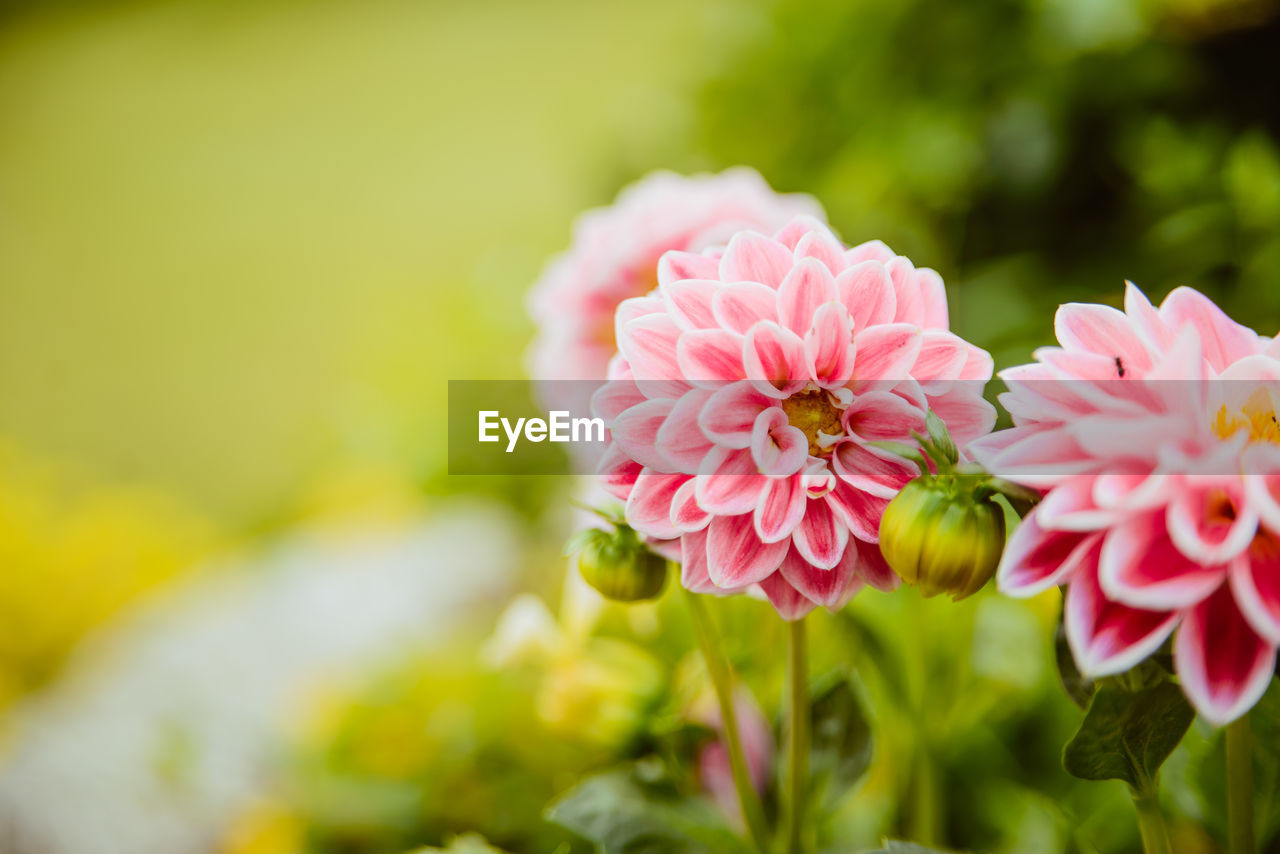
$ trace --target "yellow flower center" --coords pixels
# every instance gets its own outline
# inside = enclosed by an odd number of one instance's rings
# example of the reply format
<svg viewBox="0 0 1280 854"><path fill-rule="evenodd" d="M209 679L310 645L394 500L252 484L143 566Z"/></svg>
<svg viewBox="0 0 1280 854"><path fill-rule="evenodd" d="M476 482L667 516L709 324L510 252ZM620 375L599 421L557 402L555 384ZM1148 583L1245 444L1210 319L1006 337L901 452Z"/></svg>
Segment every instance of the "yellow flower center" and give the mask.
<svg viewBox="0 0 1280 854"><path fill-rule="evenodd" d="M1225 440L1241 430L1247 431L1250 442L1264 441L1280 444L1280 423L1277 419L1276 410L1276 403L1269 389L1265 387L1259 387L1250 396L1239 410L1234 412L1229 411L1225 404L1219 409L1212 426L1215 433Z"/></svg>
<svg viewBox="0 0 1280 854"><path fill-rule="evenodd" d="M781 402L781 406L787 416L789 423L802 431L809 441L809 453L815 457L830 453L830 447L824 447L820 442L820 435L837 436L843 433L841 421L841 409L835 405L827 392L815 389L811 389L796 393Z"/></svg>

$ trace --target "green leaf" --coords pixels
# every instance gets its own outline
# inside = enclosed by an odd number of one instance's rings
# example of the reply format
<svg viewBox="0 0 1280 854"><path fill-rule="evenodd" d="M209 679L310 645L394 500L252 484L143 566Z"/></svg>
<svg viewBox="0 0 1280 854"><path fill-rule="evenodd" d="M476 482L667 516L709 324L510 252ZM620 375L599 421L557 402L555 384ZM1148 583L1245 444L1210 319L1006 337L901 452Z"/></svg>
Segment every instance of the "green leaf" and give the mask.
<svg viewBox="0 0 1280 854"><path fill-rule="evenodd" d="M1087 709L1095 691L1095 683L1081 674L1078 669L1066 638L1063 624L1059 622L1055 635L1055 655L1061 684L1068 697L1082 709Z"/></svg>
<svg viewBox="0 0 1280 854"><path fill-rule="evenodd" d="M546 811L546 818L596 844L601 854L748 854L750 847L728 828L722 815L707 800L680 796L669 784L641 782L633 765L585 779L553 802Z"/></svg>
<svg viewBox="0 0 1280 854"><path fill-rule="evenodd" d="M945 458L952 465L958 462L959 456L958 450L948 431L944 422L934 411L930 410L927 415L926 423L931 443Z"/></svg>
<svg viewBox="0 0 1280 854"><path fill-rule="evenodd" d="M1080 729L1064 749L1063 764L1068 773L1081 779L1094 780L1118 779L1126 781L1135 791L1148 791L1154 782L1159 768L1182 739L1196 715L1178 686L1166 681L1135 691L1126 690L1111 679L1099 683Z"/></svg>
<svg viewBox="0 0 1280 854"><path fill-rule="evenodd" d="M815 687L811 708L812 739L810 764L813 792L824 806L830 807L864 775L870 763L872 752L871 731L854 688L847 676L841 674L830 678L829 684Z"/></svg>

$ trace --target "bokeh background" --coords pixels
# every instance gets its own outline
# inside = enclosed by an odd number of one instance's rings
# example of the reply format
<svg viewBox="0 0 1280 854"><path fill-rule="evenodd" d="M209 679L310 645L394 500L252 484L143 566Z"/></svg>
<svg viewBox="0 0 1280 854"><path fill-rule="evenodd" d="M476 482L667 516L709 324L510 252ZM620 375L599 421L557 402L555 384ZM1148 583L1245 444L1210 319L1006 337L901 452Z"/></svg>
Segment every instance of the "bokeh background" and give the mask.
<svg viewBox="0 0 1280 854"><path fill-rule="evenodd" d="M1050 339L1053 307L1067 299L1118 302L1127 277L1157 300L1176 284L1194 284L1265 335L1280 325L1280 11L1269 0L904 0L900 2L661 0L643 3L363 0L133 0L118 2L11 0L0 5L0 853L396 852L476 829L513 852L582 845L538 821L540 807L580 771L637 750L627 728L581 744L581 666L570 667L562 711L532 713L527 697L545 689L545 666L512 679L478 652L504 604L524 590L558 602L569 521L564 480L448 477L445 440L447 379L518 379L530 333L523 297L548 255L565 246L573 216L655 167L688 172L751 164L779 190L815 193L848 242L879 237L949 281L955 329L1010 366ZM1054 601L1024 606L989 597L945 613L898 595L869 594L826 628L833 651L869 630L910 658L935 647L947 687L930 691L927 666L897 698L925 721L954 801L941 820L952 842L992 851L1128 851L1134 842L1122 786L1074 784L1057 766L1057 752L1079 719L1052 672ZM871 843L909 818L893 757L921 734L885 714L870 774L841 814L844 838ZM1181 851L1215 851L1211 732L1199 729L1174 758L1165 782ZM687 664L687 627L660 609L642 619L605 615L603 632L641 642L671 674ZM721 615L746 638L733 653L772 709L768 640L750 627L764 612L740 602ZM878 709L894 691L872 676L865 687ZM922 648L904 625L938 625ZM632 705L675 701L661 691Z"/></svg>

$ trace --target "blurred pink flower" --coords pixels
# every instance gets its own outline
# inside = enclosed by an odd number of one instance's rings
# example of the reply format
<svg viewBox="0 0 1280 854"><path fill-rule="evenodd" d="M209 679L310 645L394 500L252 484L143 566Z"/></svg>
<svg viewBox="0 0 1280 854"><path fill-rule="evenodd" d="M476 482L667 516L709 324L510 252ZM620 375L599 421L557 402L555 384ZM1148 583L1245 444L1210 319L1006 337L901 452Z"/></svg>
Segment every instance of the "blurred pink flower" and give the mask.
<svg viewBox="0 0 1280 854"><path fill-rule="evenodd" d="M722 720L718 707L709 694L703 696L691 715L695 720L715 730L717 738L704 745L698 755L697 765L700 783L725 813L742 825L743 819L734 781L727 745L724 739ZM734 710L744 758L751 781L758 795L763 797L773 769L775 750L773 735L763 712L750 691L740 685L734 692Z"/></svg>
<svg viewBox="0 0 1280 854"><path fill-rule="evenodd" d="M1064 608L1065 629L1079 669L1093 678L1127 670L1160 648L1175 630L1173 660L1185 693L1205 719L1220 725L1241 716L1263 695L1274 671L1280 626L1280 433L1273 394L1280 379L1280 345L1232 321L1206 296L1185 287L1172 292L1158 310L1130 283L1123 311L1100 305L1062 305L1055 322L1059 346L1038 349L1035 362L1000 373L1010 390L1000 398L1016 424L975 443L971 450L992 471L1046 491L1046 497L1013 533L997 575L1002 591L1027 597L1058 584L1068 584Z"/></svg>
<svg viewBox="0 0 1280 854"><path fill-rule="evenodd" d="M571 248L551 261L531 292L529 309L539 330L528 358L533 379L545 382L539 392L551 402L572 408L575 399L584 396L563 380L604 381L609 361L617 350L614 334L614 311L624 299L649 293L657 284L657 260L668 250L698 251L727 241L736 232L747 228L773 232L800 214L823 218L822 206L808 195L774 193L759 174L744 166L718 173L683 176L664 171L654 173L623 189L612 206L586 212L576 222ZM589 398L591 384L580 385Z"/></svg>
<svg viewBox="0 0 1280 854"><path fill-rule="evenodd" d="M932 407L961 443L988 433L996 415L980 394L993 369L989 355L949 332L944 284L936 272L917 268L876 240L847 250L824 224L802 216L772 238L751 231L736 234L723 251L665 253L658 266L659 288L654 294L625 301L616 312L620 353L611 366L610 382L596 393L592 406L611 428L611 444L599 466L606 488L625 501L627 522L647 536L681 542L683 586L698 592L737 592L758 584L784 618L797 619L818 605L838 609L865 583L888 589L898 580L878 552L878 524L886 504L914 474L913 466L868 444L876 440L908 441Z"/></svg>

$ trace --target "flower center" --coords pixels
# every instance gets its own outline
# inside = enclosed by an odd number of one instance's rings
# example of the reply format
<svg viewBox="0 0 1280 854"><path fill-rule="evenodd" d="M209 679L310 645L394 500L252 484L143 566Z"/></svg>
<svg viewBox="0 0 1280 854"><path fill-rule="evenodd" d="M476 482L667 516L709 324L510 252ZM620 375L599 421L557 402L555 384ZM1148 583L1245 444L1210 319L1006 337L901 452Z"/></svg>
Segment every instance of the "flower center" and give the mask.
<svg viewBox="0 0 1280 854"><path fill-rule="evenodd" d="M1220 408L1212 425L1215 433L1221 438L1226 439L1241 430L1246 430L1251 442L1265 441L1280 444L1280 422L1277 421L1276 404L1269 389L1265 387L1258 387L1237 412L1230 412L1225 404Z"/></svg>
<svg viewBox="0 0 1280 854"><path fill-rule="evenodd" d="M830 446L822 444L822 436L840 436L844 432L841 420L842 409L835 404L827 392L815 388L796 393L781 401L781 406L791 425L796 427L804 433L809 443L809 453L814 456L821 456L830 452Z"/></svg>

